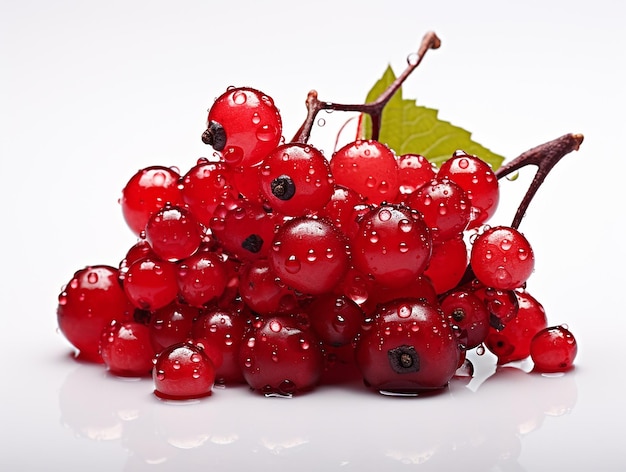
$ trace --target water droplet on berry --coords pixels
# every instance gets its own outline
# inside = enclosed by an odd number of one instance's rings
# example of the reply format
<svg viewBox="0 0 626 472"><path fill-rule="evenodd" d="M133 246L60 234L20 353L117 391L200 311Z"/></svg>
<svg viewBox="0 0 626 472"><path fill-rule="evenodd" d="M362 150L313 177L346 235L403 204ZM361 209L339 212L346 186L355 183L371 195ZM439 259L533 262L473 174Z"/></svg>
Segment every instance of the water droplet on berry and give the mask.
<svg viewBox="0 0 626 472"><path fill-rule="evenodd" d="M270 330L276 333L280 332L281 328L282 330L282 325L278 320L274 320L270 322L269 326Z"/></svg>
<svg viewBox="0 0 626 472"><path fill-rule="evenodd" d="M507 251L511 249L512 245L511 241L510 240L505 238L501 241L500 246L502 250Z"/></svg>
<svg viewBox="0 0 626 472"><path fill-rule="evenodd" d="M504 267L500 266L496 269L495 274L496 278L502 283L506 285L508 285L511 283L512 277L508 270Z"/></svg>
<svg viewBox="0 0 626 472"><path fill-rule="evenodd" d="M180 366L180 361L176 360L175 360L172 365L173 369L177 370L180 369L181 365Z"/></svg>
<svg viewBox="0 0 626 472"><path fill-rule="evenodd" d="M190 360L195 363L197 363L201 362L202 358L201 354L195 353L191 355Z"/></svg>
<svg viewBox="0 0 626 472"><path fill-rule="evenodd" d="M255 112L252 117L252 123L256 125L260 123L261 119L258 113L259 112Z"/></svg>
<svg viewBox="0 0 626 472"><path fill-rule="evenodd" d="M257 128L256 135L257 139L260 141L268 142L273 140L278 132L275 127L268 125L264 125Z"/></svg>
<svg viewBox="0 0 626 472"><path fill-rule="evenodd" d="M406 318L410 317L412 312L411 307L412 306L405 304L403 304L398 307L398 316L401 318Z"/></svg>
<svg viewBox="0 0 626 472"><path fill-rule="evenodd" d="M94 272L90 272L87 277L88 282L92 284L96 284L98 281L98 274Z"/></svg>
<svg viewBox="0 0 626 472"><path fill-rule="evenodd" d="M232 98L234 103L238 105L242 105L246 103L247 99L246 93L242 91L237 91L233 93Z"/></svg>
<svg viewBox="0 0 626 472"><path fill-rule="evenodd" d="M310 262L315 262L317 258L317 256L314 249L309 249L307 255L307 260Z"/></svg>
<svg viewBox="0 0 626 472"><path fill-rule="evenodd" d="M156 375L157 380L162 381L165 379L165 372L163 370L159 370Z"/></svg>
<svg viewBox="0 0 626 472"><path fill-rule="evenodd" d="M385 209L384 209L379 212L378 217L380 220L384 222L389 220L391 217L392 216L390 211Z"/></svg>
<svg viewBox="0 0 626 472"><path fill-rule="evenodd" d="M375 244L379 241L379 237L376 231L372 231L370 235L369 239L372 244Z"/></svg>
<svg viewBox="0 0 626 472"><path fill-rule="evenodd" d="M518 252L517 256L520 261L524 261L529 257L529 253L522 248L521 247L518 251Z"/></svg>
<svg viewBox="0 0 626 472"><path fill-rule="evenodd" d="M374 187L376 184L376 180L372 175L368 176L365 183L368 188L374 188Z"/></svg>
<svg viewBox="0 0 626 472"><path fill-rule="evenodd" d="M284 266L286 271L292 274L294 274L300 271L301 267L301 263L295 255L291 255L285 262Z"/></svg>

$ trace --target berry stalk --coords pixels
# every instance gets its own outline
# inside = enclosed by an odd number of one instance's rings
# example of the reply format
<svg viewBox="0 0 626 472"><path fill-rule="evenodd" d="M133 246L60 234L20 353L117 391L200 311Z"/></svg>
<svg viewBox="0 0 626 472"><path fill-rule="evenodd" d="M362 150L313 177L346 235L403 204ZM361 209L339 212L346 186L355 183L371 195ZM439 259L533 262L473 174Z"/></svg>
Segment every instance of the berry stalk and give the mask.
<svg viewBox="0 0 626 472"><path fill-rule="evenodd" d="M408 65L405 69L388 88L373 101L365 104L342 104L319 100L317 91L313 90L309 92L306 100L307 114L305 120L294 137L292 141L298 143L307 143L317 114L322 110L356 112L368 114L371 118L372 122L372 139L377 140L380 132L382 113L385 106L393 96L400 88L403 83L410 75L421 63L428 50L432 49L436 49L440 47L441 41L435 33L431 31L425 34L423 38L416 54L410 56L412 60L407 61Z"/></svg>

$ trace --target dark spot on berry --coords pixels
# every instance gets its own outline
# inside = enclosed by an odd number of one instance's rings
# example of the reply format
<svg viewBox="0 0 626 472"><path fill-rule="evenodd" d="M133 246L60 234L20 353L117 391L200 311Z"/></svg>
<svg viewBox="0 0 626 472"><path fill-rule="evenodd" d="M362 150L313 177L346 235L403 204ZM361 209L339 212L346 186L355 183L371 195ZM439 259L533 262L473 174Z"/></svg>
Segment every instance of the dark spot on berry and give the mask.
<svg viewBox="0 0 626 472"><path fill-rule="evenodd" d="M224 129L221 124L214 121L210 121L207 128L202 135L202 140L205 144L210 145L217 151L222 151L226 144L226 134Z"/></svg>
<svg viewBox="0 0 626 472"><path fill-rule="evenodd" d="M419 355L418 354L413 346L406 345L402 345L388 350L388 357L390 365L394 372L399 374L410 373L419 371L420 367Z"/></svg>
<svg viewBox="0 0 626 472"><path fill-rule="evenodd" d="M151 315L150 311L146 310L144 310L137 308L133 313L133 319L135 322L147 325L150 323Z"/></svg>
<svg viewBox="0 0 626 472"><path fill-rule="evenodd" d="M285 201L291 199L295 194L296 189L293 181L290 176L286 175L282 175L272 180L271 185L271 193L279 199Z"/></svg>
<svg viewBox="0 0 626 472"><path fill-rule="evenodd" d="M246 250L253 253L258 253L261 249L264 241L259 235L255 234L250 234L242 243L242 247Z"/></svg>
<svg viewBox="0 0 626 472"><path fill-rule="evenodd" d="M465 311L461 308L457 308L455 309L454 309L451 315L454 320L458 322L463 321L465 317Z"/></svg>
<svg viewBox="0 0 626 472"><path fill-rule="evenodd" d="M490 314L489 319L489 323L491 327L498 331L501 331L505 326L500 318L492 314Z"/></svg>

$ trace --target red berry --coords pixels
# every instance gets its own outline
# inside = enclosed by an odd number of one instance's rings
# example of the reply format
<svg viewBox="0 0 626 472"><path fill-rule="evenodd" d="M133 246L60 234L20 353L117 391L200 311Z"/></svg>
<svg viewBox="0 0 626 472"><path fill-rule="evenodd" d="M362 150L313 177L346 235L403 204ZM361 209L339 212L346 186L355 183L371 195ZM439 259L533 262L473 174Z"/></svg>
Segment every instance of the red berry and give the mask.
<svg viewBox="0 0 626 472"><path fill-rule="evenodd" d="M189 210L183 207L166 205L165 207L153 213L147 222L145 232L146 239L159 257L164 260L177 261L189 257L197 251L203 239L203 230L200 224Z"/></svg>
<svg viewBox="0 0 626 472"><path fill-rule="evenodd" d="M230 166L252 166L262 161L279 143L282 136L282 122L279 112L272 99L259 90L246 87L232 87L215 100L208 113L208 127L203 136L203 141L221 153L225 162Z"/></svg>
<svg viewBox="0 0 626 472"><path fill-rule="evenodd" d="M450 293L443 298L441 302L441 308L449 323L457 328L462 339L466 349L473 349L482 343L490 332L489 313L481 299L476 296L471 290L457 290Z"/></svg>
<svg viewBox="0 0 626 472"><path fill-rule="evenodd" d="M313 389L319 382L324 367L324 359L317 339L311 330L302 327L296 317L272 317L256 322L245 337L240 350L240 364L246 381L252 389L268 394L288 395Z"/></svg>
<svg viewBox="0 0 626 472"><path fill-rule="evenodd" d="M298 217L288 221L276 232L269 256L270 267L285 284L303 293L315 295L330 291L341 279L348 269L350 260L347 250L347 241L344 235L326 220L310 217Z"/></svg>
<svg viewBox="0 0 626 472"><path fill-rule="evenodd" d="M162 166L151 166L140 170L129 180L123 189L122 196L119 200L124 218L131 230L138 236L143 232L151 215L168 204L177 205L182 203L182 196L180 188L180 176L177 170Z"/></svg>
<svg viewBox="0 0 626 472"><path fill-rule="evenodd" d="M168 347L189 340L194 319L201 315L200 309L181 303L175 301L154 311L151 315L149 324L150 338L151 343L154 349L157 353Z"/></svg>
<svg viewBox="0 0 626 472"><path fill-rule="evenodd" d="M266 157L260 167L260 184L263 195L270 207L277 211L289 216L299 216L322 209L329 201L334 191L334 184L328 162L322 153L312 146L298 143L290 143L279 146Z"/></svg>
<svg viewBox="0 0 626 472"><path fill-rule="evenodd" d="M432 246L429 230L418 212L402 205L383 204L378 207L373 208L363 216L359 224L359 232L352 240L352 253L354 264L358 269L367 274L371 274L378 283L385 286L399 286L408 284L424 272L430 261Z"/></svg>
<svg viewBox="0 0 626 472"><path fill-rule="evenodd" d="M340 230L350 238L358 231L358 226L359 206L363 204L363 199L357 192L350 188L345 186L335 185L332 197L324 208L318 212L318 215L331 221L336 228Z"/></svg>
<svg viewBox="0 0 626 472"><path fill-rule="evenodd" d="M405 154L397 157L398 169L398 179L400 196L409 195L422 185L436 177L436 170L432 164L424 156L417 154Z"/></svg>
<svg viewBox="0 0 626 472"><path fill-rule="evenodd" d="M476 228L488 221L495 212L499 202L499 188L498 181L490 165L476 156L470 155L462 151L458 151L442 164L437 174L437 178L446 178L452 180L464 190L471 204L472 212L469 228Z"/></svg>
<svg viewBox="0 0 626 472"><path fill-rule="evenodd" d="M490 332L485 341L485 346L498 357L498 364L504 364L525 359L530 355L530 346L532 338L540 331L547 326L547 320L544 308L536 299L527 292L515 292L518 299L519 307L517 315L500 330L491 328Z"/></svg>
<svg viewBox="0 0 626 472"><path fill-rule="evenodd" d="M305 309L309 316L311 328L322 342L333 347L337 347L352 343L361 329L365 321L365 313L356 303L344 295L337 295L330 293L316 297Z"/></svg>
<svg viewBox="0 0 626 472"><path fill-rule="evenodd" d="M298 306L298 299L295 291L280 280L271 268L267 257L246 263L240 268L239 287L239 292L243 300L250 309L257 313L262 315L277 314L283 314L293 312Z"/></svg>
<svg viewBox="0 0 626 472"><path fill-rule="evenodd" d="M200 347L190 343L181 343L170 346L164 350L156 357L152 373L155 389L154 393L159 397L165 399L185 400L203 397L210 395L215 381L215 370L213 364Z"/></svg>
<svg viewBox="0 0 626 472"><path fill-rule="evenodd" d="M442 294L455 288L461 281L467 270L468 260L468 253L466 244L461 234L458 237L436 242L433 245L432 252L429 265L423 274L430 278L438 294Z"/></svg>
<svg viewBox="0 0 626 472"><path fill-rule="evenodd" d="M533 337L530 344L530 354L533 361L535 370L544 373L550 373L563 372L572 368L574 360L577 354L577 343L575 338L571 332L564 326L545 327Z"/></svg>
<svg viewBox="0 0 626 472"><path fill-rule="evenodd" d="M337 184L349 187L359 193L370 203L377 204L384 201L392 201L397 195L399 186L398 181L398 166L395 155L389 147L379 141L371 140L358 140L344 146L333 154L330 163L332 174Z"/></svg>
<svg viewBox="0 0 626 472"><path fill-rule="evenodd" d="M82 359L92 362L102 362L99 346L102 332L113 320L126 321L132 319L135 308L125 294L118 280L119 273L117 268L105 265L97 265L84 268L76 272L70 281L63 289L58 297L57 317L59 329L66 339L78 350L78 356Z"/></svg>
<svg viewBox="0 0 626 472"><path fill-rule="evenodd" d="M373 389L393 392L414 393L446 387L458 367L460 353L457 338L440 310L417 299L407 298L397 300L381 305L374 315L371 327L363 331L357 345L355 354L357 363L362 373L365 384Z"/></svg>
<svg viewBox="0 0 626 472"><path fill-rule="evenodd" d="M152 369L155 352L151 346L149 328L144 324L133 321L120 322L115 320L102 332L100 346L102 359L110 372L115 375L126 377L141 377L149 375Z"/></svg>
<svg viewBox="0 0 626 472"><path fill-rule="evenodd" d="M177 269L177 281L180 297L187 303L193 306L202 307L216 300L224 294L228 283L228 269L223 257L219 254L208 249L201 250L179 262Z"/></svg>
<svg viewBox="0 0 626 472"><path fill-rule="evenodd" d="M171 262L161 260L155 257L147 257L136 261L129 266L123 279L123 288L128 298L136 307L144 310L153 311L165 306L175 300L178 294L177 275L176 265Z"/></svg>
<svg viewBox="0 0 626 472"><path fill-rule="evenodd" d="M470 258L470 263L476 278L486 286L504 290L510 290L522 287L533 272L534 266L534 255L531 245L521 232L511 227L497 226L486 230L473 241Z"/></svg>

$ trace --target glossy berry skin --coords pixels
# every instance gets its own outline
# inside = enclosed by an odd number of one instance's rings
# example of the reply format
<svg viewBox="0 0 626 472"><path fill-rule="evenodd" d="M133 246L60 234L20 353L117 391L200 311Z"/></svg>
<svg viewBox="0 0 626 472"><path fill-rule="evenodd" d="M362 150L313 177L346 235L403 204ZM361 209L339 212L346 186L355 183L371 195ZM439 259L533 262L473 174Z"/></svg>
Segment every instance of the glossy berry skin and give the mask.
<svg viewBox="0 0 626 472"><path fill-rule="evenodd" d="M176 265L171 262L162 260L156 257L147 257L137 260L129 266L123 280L123 287L127 297L132 302L134 306L143 310L153 311L165 306L175 300L178 294L177 275Z"/></svg>
<svg viewBox="0 0 626 472"><path fill-rule="evenodd" d="M265 199L270 207L277 211L290 216L299 216L322 209L329 201L334 191L334 183L331 173L329 163L322 153L311 145L296 143L287 143L279 146L264 159L260 167L259 177L261 190Z"/></svg>
<svg viewBox="0 0 626 472"><path fill-rule="evenodd" d="M452 180L444 178L435 178L422 185L406 198L407 205L421 213L426 223L430 228L433 241L441 241L455 237L464 231L470 222L471 206L464 190Z"/></svg>
<svg viewBox="0 0 626 472"><path fill-rule="evenodd" d="M530 355L534 365L534 370L543 373L551 373L564 372L572 368L578 351L576 339L569 329L563 326L554 326L544 328L533 337L530 344Z"/></svg>
<svg viewBox="0 0 626 472"><path fill-rule="evenodd" d="M435 242L432 248L432 252L429 265L423 274L430 278L434 286L437 293L442 294L455 288L461 281L466 272L469 258L466 244L462 236L462 235L442 241Z"/></svg>
<svg viewBox="0 0 626 472"><path fill-rule="evenodd" d="M109 372L115 375L125 377L142 377L147 376L151 373L155 352L151 344L149 329L145 324L133 321L120 322L115 320L102 332L100 347L102 359Z"/></svg>
<svg viewBox="0 0 626 472"><path fill-rule="evenodd" d="M489 165L476 156L470 155L462 151L457 151L453 156L441 164L437 174L437 178L444 178L452 180L464 190L471 204L471 219L468 228L476 228L487 222L496 211L499 201L499 186L497 178Z"/></svg>
<svg viewBox="0 0 626 472"><path fill-rule="evenodd" d="M239 352L247 326L247 319L245 315L234 308L222 308L214 307L203 312L193 323L191 334L194 344L201 346L212 361L215 368L216 383L223 384L243 383L244 379L239 362Z"/></svg>
<svg viewBox="0 0 626 472"><path fill-rule="evenodd" d="M347 248L348 242L344 235L340 232L327 220L310 217L298 217L288 221L276 231L269 257L270 267L283 283L303 293L314 295L330 291L341 279L350 266L350 259Z"/></svg>
<svg viewBox="0 0 626 472"><path fill-rule="evenodd" d="M218 206L209 228L217 242L226 254L240 261L248 261L267 256L277 227L282 223L284 216L270 210L259 202L240 199L235 206L230 208L223 205Z"/></svg>
<svg viewBox="0 0 626 472"><path fill-rule="evenodd" d="M389 147L379 141L371 140L358 140L347 144L335 152L332 157L330 163L332 174L337 184L350 187L363 196L368 203L378 204L384 201L392 201L398 193L399 186L398 181L398 166L395 155Z"/></svg>
<svg viewBox="0 0 626 472"><path fill-rule="evenodd" d="M333 195L323 209L318 212L318 215L331 221L333 225L348 237L352 237L358 230L358 226L359 206L363 206L364 202L362 196L352 189L348 187L338 185L334 185Z"/></svg>
<svg viewBox="0 0 626 472"><path fill-rule="evenodd" d="M355 267L374 278L376 282L384 286L401 286L407 284L423 273L430 261L432 245L429 229L418 212L402 205L384 204L373 208L363 216L359 223L359 232L352 239L352 255Z"/></svg>
<svg viewBox="0 0 626 472"><path fill-rule="evenodd" d="M119 201L125 221L131 230L138 236L143 232L149 219L152 214L162 208L167 204L174 205L183 204L183 199L179 184L181 176L177 170L163 166L151 166L141 169L132 176L124 187Z"/></svg>
<svg viewBox="0 0 626 472"><path fill-rule="evenodd" d="M379 306L374 315L371 326L363 331L357 343L355 354L357 364L362 373L365 384L375 390L403 393L416 393L444 388L453 376L459 363L460 352L456 335L439 309L420 300L412 298L395 300Z"/></svg>
<svg viewBox="0 0 626 472"><path fill-rule="evenodd" d="M215 210L220 203L233 204L238 199L237 191L234 187L234 171L221 162L211 162L205 158L201 158L182 178L182 197L186 206L204 227L209 227L212 218Z"/></svg>
<svg viewBox="0 0 626 472"><path fill-rule="evenodd" d="M186 342L170 346L159 353L155 360L152 375L155 387L154 394L163 399L185 400L199 398L210 395L215 381L215 369L212 363L201 348L191 343Z"/></svg>
<svg viewBox="0 0 626 472"><path fill-rule="evenodd" d="M197 251L203 241L203 228L192 213L184 207L167 205L151 215L146 225L145 234L146 239L158 257L164 260L175 261L187 258Z"/></svg>
<svg viewBox="0 0 626 472"><path fill-rule="evenodd" d="M251 388L266 394L290 395L310 390L317 386L323 370L324 359L319 345L319 341L311 330L301 324L295 316L275 316L253 322L252 326L244 338L239 355L239 359L245 380Z"/></svg>
<svg viewBox="0 0 626 472"><path fill-rule="evenodd" d="M504 364L525 359L530 355L530 345L533 338L538 332L547 327L547 318L543 306L531 295L525 291L515 292L518 299L519 308L516 316L505 325L503 329L497 330L492 327L484 343L488 350L497 356L497 360L498 364Z"/></svg>
<svg viewBox="0 0 626 472"><path fill-rule="evenodd" d="M490 315L490 323L491 327L498 331L503 329L505 325L516 317L519 309L519 302L517 294L514 290L502 290L484 286L477 279L470 284L470 288L474 294L480 298Z"/></svg>
<svg viewBox="0 0 626 472"><path fill-rule="evenodd" d="M531 245L522 233L512 227L498 226L487 229L473 241L471 250L470 263L476 278L486 286L504 290L512 290L523 286L534 270L534 255Z"/></svg>
<svg viewBox="0 0 626 472"><path fill-rule="evenodd" d="M214 101L208 113L208 132L218 129L219 137L214 134L207 139L207 131L203 137L204 142L212 145L215 150L221 152L224 162L230 166L239 166L248 167L259 163L279 144L282 134L282 121L278 110L271 97L258 90L247 87L232 87Z"/></svg>
<svg viewBox="0 0 626 472"><path fill-rule="evenodd" d="M199 309L177 301L175 301L167 305L152 312L149 323L150 342L157 353L168 347L188 340L191 334L192 325L194 321L201 313Z"/></svg>
<svg viewBox="0 0 626 472"><path fill-rule="evenodd" d="M77 349L79 358L91 362L101 363L100 342L102 331L114 320L124 321L131 320L135 309L124 292L118 280L118 269L107 265L87 266L77 271L58 296L57 318L59 329L66 339Z"/></svg>
<svg viewBox="0 0 626 472"><path fill-rule="evenodd" d="M216 300L224 294L228 281L228 268L222 256L216 252L208 250L201 250L179 262L177 266L177 280L179 296L188 304L197 307L202 307Z"/></svg>
<svg viewBox="0 0 626 472"><path fill-rule="evenodd" d="M398 170L399 200L404 196L411 194L418 188L436 177L436 170L426 157L418 154L405 154L397 157Z"/></svg>
<svg viewBox="0 0 626 472"><path fill-rule="evenodd" d="M455 290L445 296L441 301L441 309L451 325L455 327L466 349L473 349L482 343L490 332L489 313L481 299L476 296L471 290Z"/></svg>
<svg viewBox="0 0 626 472"><path fill-rule="evenodd" d="M251 310L261 315L284 314L295 311L298 307L298 298L296 292L279 279L272 269L268 258L262 258L243 264L240 269L239 280L239 292L242 299Z"/></svg>
<svg viewBox="0 0 626 472"><path fill-rule="evenodd" d="M329 346L338 347L352 343L361 329L365 321L365 313L359 305L345 295L337 295L330 293L317 296L306 308L310 320L311 328L316 334L320 341Z"/></svg>

